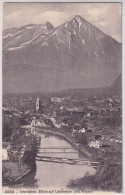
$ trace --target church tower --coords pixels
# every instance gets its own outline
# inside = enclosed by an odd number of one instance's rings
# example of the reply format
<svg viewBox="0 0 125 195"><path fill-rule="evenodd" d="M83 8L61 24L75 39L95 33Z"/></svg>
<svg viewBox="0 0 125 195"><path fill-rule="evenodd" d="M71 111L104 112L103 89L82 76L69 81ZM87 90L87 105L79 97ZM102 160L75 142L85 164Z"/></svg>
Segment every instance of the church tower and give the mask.
<svg viewBox="0 0 125 195"><path fill-rule="evenodd" d="M37 98L36 103L36 109L37 113L39 110L40 112L41 106L40 98Z"/></svg>

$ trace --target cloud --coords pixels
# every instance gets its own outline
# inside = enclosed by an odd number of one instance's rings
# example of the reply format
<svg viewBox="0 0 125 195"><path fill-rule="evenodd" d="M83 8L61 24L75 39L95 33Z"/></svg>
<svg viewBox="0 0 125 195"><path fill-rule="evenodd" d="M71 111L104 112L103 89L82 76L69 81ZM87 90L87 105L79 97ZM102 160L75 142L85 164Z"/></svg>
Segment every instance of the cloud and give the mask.
<svg viewBox="0 0 125 195"><path fill-rule="evenodd" d="M29 24L32 19L32 18L35 13L34 11L33 13L32 9L27 15L24 11L16 11L4 16L3 19L3 25L5 29L7 28L18 27L28 24Z"/></svg>
<svg viewBox="0 0 125 195"><path fill-rule="evenodd" d="M6 16L5 17L6 20L12 20L18 17L22 14L22 11L17 11L15 12L14 12Z"/></svg>
<svg viewBox="0 0 125 195"><path fill-rule="evenodd" d="M73 15L71 14L73 13L61 12L53 11L49 11L47 12L41 13L37 15L32 19L32 23L43 23L47 21L51 22L54 26L57 26L64 22Z"/></svg>
<svg viewBox="0 0 125 195"><path fill-rule="evenodd" d="M90 7L89 8L87 11L87 17L88 21L95 25L96 26L100 29L105 33L108 35L112 36L112 37L121 42L121 9L121 4L119 3L109 3L105 4L105 2L102 6L102 3L98 4L94 5L96 6Z"/></svg>
<svg viewBox="0 0 125 195"><path fill-rule="evenodd" d="M5 24L7 26L9 27L7 28L11 27L12 23L14 24L13 27L15 26L19 26L17 25L20 24L20 19L22 18L23 14L23 12L19 11L15 11L17 12L12 12L12 13L7 15L3 17L3 24Z"/></svg>

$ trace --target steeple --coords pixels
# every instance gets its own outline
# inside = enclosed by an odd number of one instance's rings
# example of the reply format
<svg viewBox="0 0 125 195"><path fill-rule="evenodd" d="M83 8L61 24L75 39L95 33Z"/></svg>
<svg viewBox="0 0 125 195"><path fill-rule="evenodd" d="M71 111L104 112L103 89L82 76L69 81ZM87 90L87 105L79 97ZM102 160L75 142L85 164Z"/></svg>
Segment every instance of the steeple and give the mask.
<svg viewBox="0 0 125 195"><path fill-rule="evenodd" d="M36 103L36 112L37 112L41 109L41 105L40 98L37 98Z"/></svg>

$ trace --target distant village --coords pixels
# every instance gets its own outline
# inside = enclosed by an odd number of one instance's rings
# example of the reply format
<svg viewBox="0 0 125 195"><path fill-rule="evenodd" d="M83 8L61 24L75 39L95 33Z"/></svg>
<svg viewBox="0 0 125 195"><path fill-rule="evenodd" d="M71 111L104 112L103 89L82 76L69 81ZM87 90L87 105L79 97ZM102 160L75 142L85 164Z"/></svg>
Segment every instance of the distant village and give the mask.
<svg viewBox="0 0 125 195"><path fill-rule="evenodd" d="M122 138L121 124L122 122L122 116L121 100L116 96L113 97L99 98L95 96L90 98L86 97L80 97L74 96L74 97L67 96L63 97L53 97L42 100L44 98L37 98L32 99L32 97L24 98L11 97L8 103L6 99L3 105L3 123L12 124L17 121L20 122L20 126L30 125L32 130L26 130L26 134L28 137L28 133L31 132L35 134L34 128L38 127L41 128L61 132L68 136L80 145L87 145L87 147L99 149L102 151L108 150L121 150ZM83 142L78 137L84 137ZM85 138L87 141L84 142Z"/></svg>
<svg viewBox="0 0 125 195"><path fill-rule="evenodd" d="M118 95L110 96L90 96L74 95L48 96L43 95L39 96L15 96L17 95L3 98L2 115L3 128L2 131L2 164L3 186L7 183L12 183L16 181L35 167L35 157L37 154L37 148L41 141L37 135L37 131L41 131L48 134L59 136L67 141L83 155L87 155L88 158L105 163L108 161L112 164L116 163L116 167L121 165L122 159L122 104L121 99Z"/></svg>

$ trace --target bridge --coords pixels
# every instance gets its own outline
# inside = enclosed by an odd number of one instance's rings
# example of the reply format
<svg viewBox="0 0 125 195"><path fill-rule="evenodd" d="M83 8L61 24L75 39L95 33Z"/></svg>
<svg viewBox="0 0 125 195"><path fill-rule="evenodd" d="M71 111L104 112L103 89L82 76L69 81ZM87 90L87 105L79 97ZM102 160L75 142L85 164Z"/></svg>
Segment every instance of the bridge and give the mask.
<svg viewBox="0 0 125 195"><path fill-rule="evenodd" d="M71 147L54 147L50 146L52 147L40 147L38 150L38 154L36 158L36 161L41 161L55 163L60 163L74 165L87 165L95 167L97 167L98 163L98 162L91 161L87 160L78 159L74 159L62 157L49 156L49 155L59 153L59 154L62 153L78 153L78 148L77 150ZM43 155L45 154L48 153L48 156Z"/></svg>
<svg viewBox="0 0 125 195"><path fill-rule="evenodd" d="M87 165L95 167L97 167L98 163L99 162L94 162L86 160L74 159L66 158L52 157L38 155L37 154L36 161L42 161L56 163L70 164L73 165Z"/></svg>
<svg viewBox="0 0 125 195"><path fill-rule="evenodd" d="M68 147L62 147L64 148L60 147L40 147L39 149L39 153L76 153L79 151L77 150L72 149L74 148Z"/></svg>

